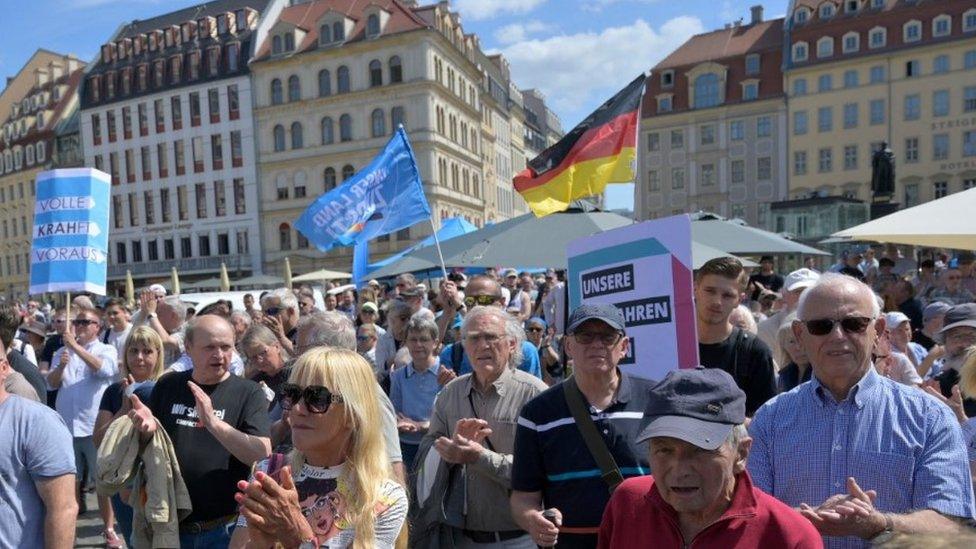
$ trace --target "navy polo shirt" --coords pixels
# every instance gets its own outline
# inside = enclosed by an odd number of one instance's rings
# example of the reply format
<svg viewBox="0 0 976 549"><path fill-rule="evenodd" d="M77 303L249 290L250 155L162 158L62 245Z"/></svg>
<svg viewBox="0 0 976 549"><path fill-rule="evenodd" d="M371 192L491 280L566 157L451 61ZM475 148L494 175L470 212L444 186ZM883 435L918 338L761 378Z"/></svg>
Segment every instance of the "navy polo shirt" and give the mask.
<svg viewBox="0 0 976 549"><path fill-rule="evenodd" d="M597 532L610 495L597 463L590 453L574 421L565 399L564 382L553 386L524 405L517 424L511 485L514 490L529 492L542 492L545 507L557 507L563 515L563 526L572 529L592 529L593 535ZM649 474L648 452L646 444L636 444L636 439L647 422L644 415L653 382L622 373L615 401L606 409L598 412L591 406L591 417L625 478ZM560 546L564 546L564 535L560 534Z"/></svg>

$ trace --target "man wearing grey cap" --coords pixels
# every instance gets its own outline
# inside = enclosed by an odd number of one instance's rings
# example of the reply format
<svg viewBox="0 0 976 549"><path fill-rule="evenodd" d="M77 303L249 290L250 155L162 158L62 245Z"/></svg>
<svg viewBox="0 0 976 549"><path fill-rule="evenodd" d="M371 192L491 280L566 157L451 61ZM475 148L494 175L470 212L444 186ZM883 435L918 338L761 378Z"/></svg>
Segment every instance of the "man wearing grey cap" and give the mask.
<svg viewBox="0 0 976 549"><path fill-rule="evenodd" d="M967 355L976 343L976 302L954 306L945 313L944 320L944 327L937 333L937 338L943 345L945 350L941 373L933 379L938 380L940 392L947 398L952 397L952 388L959 384L963 365L966 361ZM976 416L976 398L963 398L965 413L970 417Z"/></svg>
<svg viewBox="0 0 976 549"><path fill-rule="evenodd" d="M692 546L821 548L823 544L820 536L812 524L791 508L753 486L745 466L752 442L744 426L746 396L729 374L717 369L676 370L651 389L651 398L646 415L651 421L638 437L638 443L647 443L653 475L630 478L621 484L610 499L601 524L598 548L643 546L651 538L655 547L683 547Z"/></svg>
<svg viewBox="0 0 976 549"><path fill-rule="evenodd" d="M615 306L608 304L585 304L576 308L570 317L563 342L567 356L573 361L574 375L525 403L518 419L511 484L513 491L511 499L512 515L538 546L557 546L566 549L595 547L601 518L611 491L625 478L649 473L646 453L635 441L642 428L652 382L629 376L616 366L630 350L623 313ZM543 508L553 514L548 517L543 514Z"/></svg>

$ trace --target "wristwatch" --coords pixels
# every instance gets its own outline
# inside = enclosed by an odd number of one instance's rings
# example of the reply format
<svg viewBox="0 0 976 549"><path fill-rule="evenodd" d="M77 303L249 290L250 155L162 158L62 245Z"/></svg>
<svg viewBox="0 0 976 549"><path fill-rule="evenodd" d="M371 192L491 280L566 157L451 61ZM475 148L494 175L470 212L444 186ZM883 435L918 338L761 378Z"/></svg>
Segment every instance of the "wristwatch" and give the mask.
<svg viewBox="0 0 976 549"><path fill-rule="evenodd" d="M147 313L146 317L148 321L157 317L156 313Z"/></svg>
<svg viewBox="0 0 976 549"><path fill-rule="evenodd" d="M894 527L894 523L891 514L887 513L884 513L885 523L884 529L869 539L873 545L878 545L890 541L895 534Z"/></svg>

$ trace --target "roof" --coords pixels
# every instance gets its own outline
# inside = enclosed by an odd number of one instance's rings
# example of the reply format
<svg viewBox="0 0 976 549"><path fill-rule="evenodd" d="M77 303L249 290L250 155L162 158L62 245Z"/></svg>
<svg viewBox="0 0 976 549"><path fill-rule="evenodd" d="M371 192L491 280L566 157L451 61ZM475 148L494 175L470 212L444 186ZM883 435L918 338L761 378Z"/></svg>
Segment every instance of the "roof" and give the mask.
<svg viewBox="0 0 976 549"><path fill-rule="evenodd" d="M318 47L319 29L318 22L328 11L343 13L355 22L353 29L348 33L344 43L348 43L365 40L366 20L366 9L372 7L380 7L391 14L383 30L384 35L400 33L419 29L428 28L427 24L409 8L398 0L317 0L286 7L281 13L276 23L285 22L302 29L307 33L301 43L296 45L294 54ZM272 40L268 39L259 46L254 59L261 60L270 56Z"/></svg>
<svg viewBox="0 0 976 549"><path fill-rule="evenodd" d="M252 8L261 13L271 0L213 0L145 20L134 20L123 26L117 36L113 37L113 41L137 36L153 30L163 29L173 25L179 25L188 21L195 21L200 18L208 16L215 17L220 14L244 8Z"/></svg>
<svg viewBox="0 0 976 549"><path fill-rule="evenodd" d="M750 25L735 26L693 36L654 67L655 71L742 55L746 53L780 48L783 42L783 17Z"/></svg>

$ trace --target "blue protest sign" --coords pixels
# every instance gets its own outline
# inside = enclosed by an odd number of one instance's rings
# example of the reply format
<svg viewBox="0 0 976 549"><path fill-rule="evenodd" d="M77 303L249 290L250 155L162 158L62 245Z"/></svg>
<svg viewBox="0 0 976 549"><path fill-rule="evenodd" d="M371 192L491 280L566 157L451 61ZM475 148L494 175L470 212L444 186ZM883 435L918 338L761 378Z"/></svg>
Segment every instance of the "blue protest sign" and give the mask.
<svg viewBox="0 0 976 549"><path fill-rule="evenodd" d="M346 246L404 229L431 216L414 156L401 126L378 156L368 165L340 186L323 195L310 205L296 222L295 227L323 252L337 245Z"/></svg>
<svg viewBox="0 0 976 549"><path fill-rule="evenodd" d="M77 168L41 172L36 179L36 196L32 246L30 254L30 295L51 292L84 291L102 295L106 293L109 209L111 190L111 178L109 174L90 168Z"/></svg>

